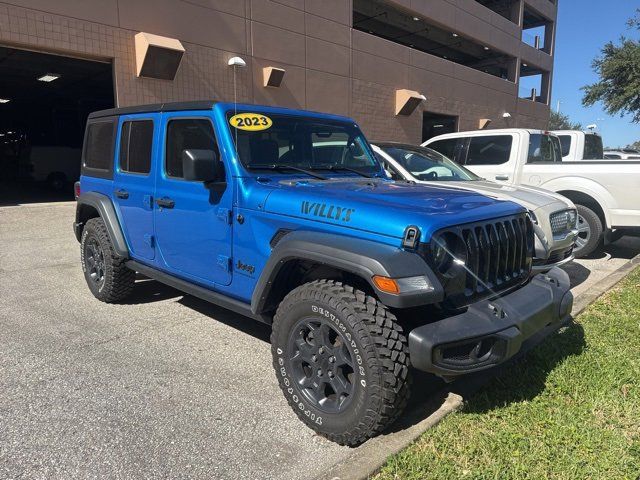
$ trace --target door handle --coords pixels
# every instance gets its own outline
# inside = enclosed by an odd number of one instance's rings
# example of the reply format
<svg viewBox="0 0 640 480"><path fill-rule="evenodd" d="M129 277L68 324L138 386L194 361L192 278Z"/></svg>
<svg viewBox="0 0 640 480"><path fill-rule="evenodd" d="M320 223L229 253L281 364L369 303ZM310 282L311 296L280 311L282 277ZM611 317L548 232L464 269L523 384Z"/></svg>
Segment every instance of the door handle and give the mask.
<svg viewBox="0 0 640 480"><path fill-rule="evenodd" d="M496 175L495 178L497 180L502 180L504 181L509 180L509 175L503 174L498 174L500 175Z"/></svg>
<svg viewBox="0 0 640 480"><path fill-rule="evenodd" d="M159 207L164 208L173 208L175 205L175 201L167 197L161 197L163 198L156 199L156 203Z"/></svg>
<svg viewBox="0 0 640 480"><path fill-rule="evenodd" d="M128 199L129 197L129 192L126 192L128 191L121 189L117 189L119 190L115 190L114 193L117 198L124 199Z"/></svg>

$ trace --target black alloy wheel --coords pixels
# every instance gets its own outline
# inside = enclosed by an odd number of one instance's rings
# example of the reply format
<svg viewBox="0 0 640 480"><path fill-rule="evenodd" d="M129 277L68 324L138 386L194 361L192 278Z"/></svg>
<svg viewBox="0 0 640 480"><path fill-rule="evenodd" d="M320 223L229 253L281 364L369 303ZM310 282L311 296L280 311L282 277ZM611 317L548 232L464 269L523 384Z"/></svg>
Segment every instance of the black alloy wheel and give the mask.
<svg viewBox="0 0 640 480"><path fill-rule="evenodd" d="M352 354L343 335L336 330L327 320L316 318L303 318L292 330L289 341L289 359L293 380L298 383L301 393L320 410L327 413L339 413L345 410L353 397L355 387L354 362Z"/></svg>

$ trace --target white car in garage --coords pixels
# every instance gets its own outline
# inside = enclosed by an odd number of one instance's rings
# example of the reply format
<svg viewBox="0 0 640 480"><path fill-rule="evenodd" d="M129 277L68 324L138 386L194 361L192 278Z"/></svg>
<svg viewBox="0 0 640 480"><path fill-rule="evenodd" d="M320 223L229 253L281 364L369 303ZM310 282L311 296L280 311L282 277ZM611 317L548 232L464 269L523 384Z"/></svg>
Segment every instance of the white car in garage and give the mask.
<svg viewBox="0 0 640 480"><path fill-rule="evenodd" d="M519 203L529 210L532 216L536 237L533 271L540 272L569 262L574 258L573 251L575 240L577 236L577 214L575 205L569 200L562 196L539 188L499 184L485 180L439 153L429 148L392 142L376 142L371 146L391 178L429 184L436 182L460 189L466 189L496 198L513 201Z"/></svg>

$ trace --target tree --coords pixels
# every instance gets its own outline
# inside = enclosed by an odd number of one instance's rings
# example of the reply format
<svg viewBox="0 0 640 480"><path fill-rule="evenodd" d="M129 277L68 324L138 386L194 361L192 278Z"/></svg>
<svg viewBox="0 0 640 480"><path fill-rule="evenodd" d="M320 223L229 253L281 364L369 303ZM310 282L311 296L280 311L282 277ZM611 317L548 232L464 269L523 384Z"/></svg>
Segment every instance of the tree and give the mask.
<svg viewBox="0 0 640 480"><path fill-rule="evenodd" d="M637 150L640 150L640 140L637 141L633 143L628 145L626 148Z"/></svg>
<svg viewBox="0 0 640 480"><path fill-rule="evenodd" d="M549 130L582 130L582 125L579 123L572 123L568 115L560 113L561 112L551 111L548 127Z"/></svg>
<svg viewBox="0 0 640 480"><path fill-rule="evenodd" d="M591 106L598 102L602 102L607 113L612 115L617 114L623 115L628 114L632 115L632 121L640 124L640 41L621 37L619 45L609 42L601 49L601 56L594 59L592 63L592 67L599 77L599 81L581 88L585 92L582 102L584 106ZM640 9L638 9L634 18L629 20L628 27L640 30Z"/></svg>

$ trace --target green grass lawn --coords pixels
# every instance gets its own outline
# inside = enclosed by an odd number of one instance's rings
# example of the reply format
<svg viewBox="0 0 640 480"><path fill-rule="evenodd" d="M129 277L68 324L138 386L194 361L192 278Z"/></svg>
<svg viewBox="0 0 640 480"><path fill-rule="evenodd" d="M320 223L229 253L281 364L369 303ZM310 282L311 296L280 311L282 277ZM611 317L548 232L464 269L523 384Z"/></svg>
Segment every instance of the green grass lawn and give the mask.
<svg viewBox="0 0 640 480"><path fill-rule="evenodd" d="M411 446L389 459L375 479L586 479L640 479L640 269L636 269L629 277L578 316L575 325L565 328L534 349L523 359L511 366L466 402L461 410L448 416L436 427L426 432Z"/></svg>

